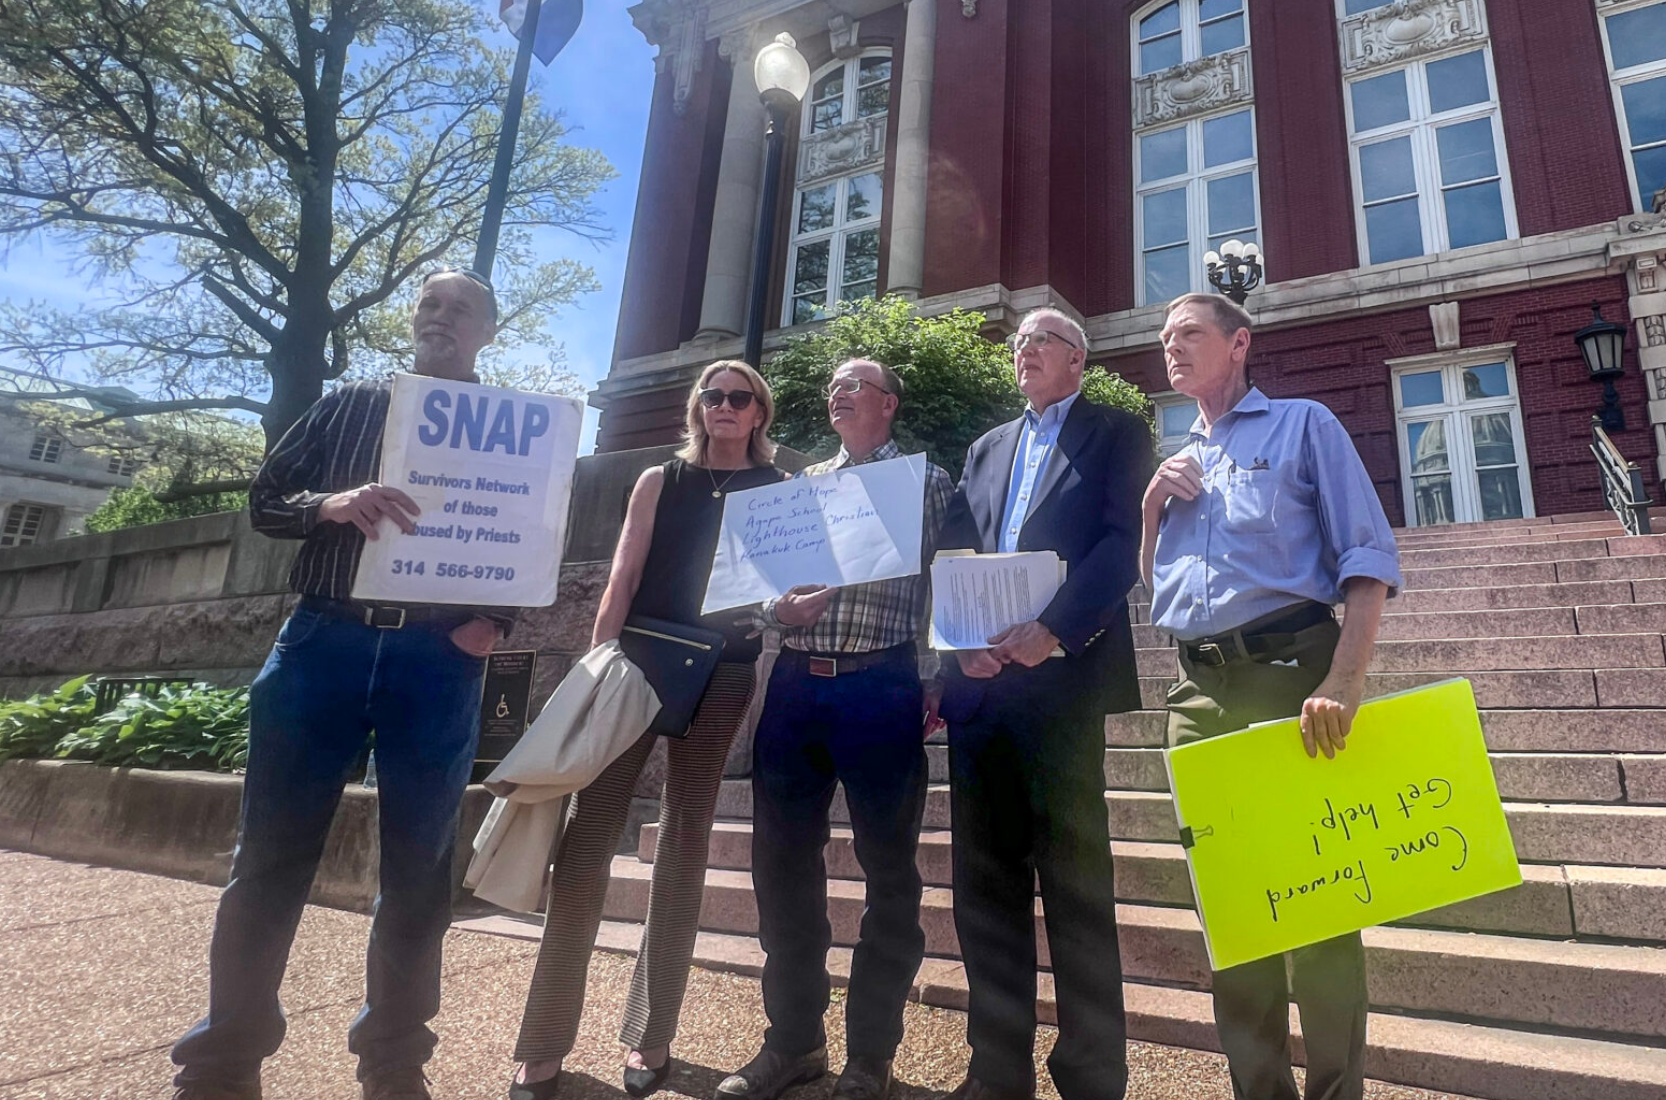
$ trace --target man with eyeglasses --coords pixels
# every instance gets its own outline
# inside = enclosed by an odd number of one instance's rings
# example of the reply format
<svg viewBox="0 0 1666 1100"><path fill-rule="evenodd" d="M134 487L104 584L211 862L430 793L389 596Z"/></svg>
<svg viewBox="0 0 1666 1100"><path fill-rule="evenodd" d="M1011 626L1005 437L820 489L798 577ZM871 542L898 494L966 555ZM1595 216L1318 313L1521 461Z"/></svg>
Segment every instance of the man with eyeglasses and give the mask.
<svg viewBox="0 0 1666 1100"><path fill-rule="evenodd" d="M1038 619L995 633L985 649L957 651L946 666L941 711L949 726L955 923L969 986L968 1040L973 1052L968 1076L953 1094L954 1100L1028 1100L1035 1092L1034 1048L1037 955L1033 886L1039 876L1060 1030L1047 1066L1062 1100L1121 1100L1127 1084L1126 1035L1104 783L1104 714L1140 707L1127 596L1137 577L1141 496L1153 464L1151 432L1136 415L1095 405L1080 395L1087 341L1080 325L1063 312L1043 308L1024 317L1013 340L1015 381L1029 402L1023 416L986 434L971 446L940 544L985 553L1053 550L1066 563L1066 580Z"/></svg>
<svg viewBox="0 0 1666 1100"><path fill-rule="evenodd" d="M762 985L769 1025L760 1055L718 1085L718 1100L771 1100L788 1087L823 1076L828 1065L823 1019L831 996L826 960L831 941L824 855L835 783L843 784L857 860L866 878L866 906L854 955L846 1008L847 1060L833 1094L841 1100L883 1100L892 1085L891 1061L903 1034L903 1008L923 955L925 938L918 919L923 884L915 861L928 774L922 736L936 724L935 699L926 700L915 643L926 613L927 572L954 485L945 471L928 462L924 489L921 574L834 589L802 586L765 605L764 616L784 633L754 742L752 867L765 965ZM901 456L890 432L902 400L902 382L891 368L871 360L853 359L838 367L827 390L828 416L842 443L839 454L798 474L813 475Z"/></svg>
<svg viewBox="0 0 1666 1100"><path fill-rule="evenodd" d="M372 605L349 598L361 551L383 517L410 533L419 508L405 492L376 483L392 377L341 385L314 404L268 454L249 491L253 527L271 537L303 539L289 579L300 599L250 691L250 743L238 838L229 881L219 904L210 952L209 1012L174 1045L176 1100L259 1100L261 1063L280 1046L287 1026L277 997L291 947L344 785L374 730L379 783L380 886L369 940L366 1000L348 1034L365 1100L430 1100L423 1071L437 1039L427 1025L439 1008L442 940L451 918L452 858L461 800L473 763L486 658L514 621L515 609L427 605ZM413 309L414 373L474 382L477 356L497 334L497 309L491 285L474 272L446 269L424 277Z"/></svg>

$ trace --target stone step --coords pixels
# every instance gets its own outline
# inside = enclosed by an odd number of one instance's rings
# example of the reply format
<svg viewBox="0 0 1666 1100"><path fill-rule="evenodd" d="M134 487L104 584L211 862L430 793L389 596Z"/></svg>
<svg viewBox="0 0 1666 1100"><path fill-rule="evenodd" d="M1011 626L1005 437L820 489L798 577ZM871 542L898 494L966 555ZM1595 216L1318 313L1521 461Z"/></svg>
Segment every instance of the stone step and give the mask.
<svg viewBox="0 0 1666 1100"><path fill-rule="evenodd" d="M1637 634L1567 635L1542 637L1430 639L1379 642L1374 650L1371 668L1374 672L1393 673L1454 669L1476 672L1554 669L1577 670L1655 668L1666 667L1666 646L1660 633ZM1172 674L1177 667L1176 649L1169 647L1138 650L1136 658L1140 675Z"/></svg>
<svg viewBox="0 0 1666 1100"><path fill-rule="evenodd" d="M1482 710L1480 714L1487 746L1495 752L1590 753L1650 754L1666 753L1666 712L1655 710L1590 709L1584 710ZM1116 747L1162 747L1168 715L1159 709L1106 715L1106 745Z"/></svg>
<svg viewBox="0 0 1666 1100"><path fill-rule="evenodd" d="M1518 857L1523 862L1651 868L1666 868L1666 806L1555 804L1512 802L1504 805ZM1178 842L1178 829L1171 799L1167 792L1107 791L1111 839L1150 842ZM717 818L732 821L751 820L751 780L731 779L722 782L717 805ZM923 821L927 828L948 828L950 824L949 790L946 784L933 784L928 788ZM839 826L850 823L842 791L836 791L829 818Z"/></svg>
<svg viewBox="0 0 1666 1100"><path fill-rule="evenodd" d="M1463 533L1507 532L1527 528L1540 528L1572 525L1613 524L1617 529L1620 525L1616 514L1606 509L1582 512L1502 520L1478 521L1417 527L1401 527L1392 529L1397 538L1404 534L1432 532ZM1657 530L1666 522L1666 508L1652 508L1650 514Z"/></svg>
<svg viewBox="0 0 1666 1100"><path fill-rule="evenodd" d="M1569 541L1628 537L1618 522L1604 523L1594 523L1522 527L1493 532L1442 533L1438 532L1410 532L1396 536L1396 543L1402 552L1411 549L1434 549L1464 546L1517 545L1544 542Z"/></svg>
<svg viewBox="0 0 1666 1100"><path fill-rule="evenodd" d="M1589 803L1666 804L1666 754L1498 752L1489 754L1500 796L1507 801ZM1141 791L1168 791L1168 778L1161 748L1110 746L1105 754L1105 779L1108 788ZM927 745L929 776L935 784L949 781L947 745ZM1665 723L1666 712L1656 712Z"/></svg>
<svg viewBox="0 0 1666 1100"><path fill-rule="evenodd" d="M1514 563L1490 563L1426 567L1404 566L1401 573L1407 590L1435 589L1514 585L1559 584L1600 581L1666 578L1666 554L1656 551L1648 554L1624 555L1573 560L1551 560Z"/></svg>
<svg viewBox="0 0 1666 1100"><path fill-rule="evenodd" d="M1523 542L1423 548L1400 547L1401 569L1418 569L1449 566L1527 563L1605 558L1610 556L1609 540L1604 538ZM1657 553L1666 552L1666 546L1651 541Z"/></svg>
<svg viewBox="0 0 1666 1100"><path fill-rule="evenodd" d="M1666 869L1525 864L1521 886L1400 920L1396 925L1568 939L1573 937L1666 945ZM1125 902L1191 908L1194 898L1182 847L1175 843L1112 841L1117 900ZM718 822L711 835L708 865L716 869L751 871L752 824L745 822ZM953 885L950 831L930 828L921 834L917 863L926 886ZM848 828L834 827L824 854L828 877L860 881L865 878ZM637 859L652 864L658 833L657 823L648 824L641 832Z"/></svg>
<svg viewBox="0 0 1666 1100"><path fill-rule="evenodd" d="M1656 795L1666 795L1666 791L1658 790L1658 779L1666 765L1666 756L1583 753L1493 753L1489 755L1500 796L1507 801L1541 802L1652 804ZM1108 788L1142 791L1168 791L1168 777L1162 749L1109 747L1106 751L1105 772Z"/></svg>
<svg viewBox="0 0 1666 1100"><path fill-rule="evenodd" d="M1399 928L1374 928L1364 932L1372 1006L1485 1021L1503 1021L1585 1034L1666 1039L1666 949ZM1208 989L1211 977L1197 916L1191 910L1119 904L1116 915L1124 974L1131 978ZM755 936L758 926L753 882L748 872L714 869L707 872L700 921L701 930ZM604 907L604 919L639 922L646 916L652 867L630 856L615 857ZM959 958L950 888L927 888L920 908L928 955ZM864 883L834 878L826 884L834 944L854 945L864 910ZM1051 965L1039 898L1035 918L1039 966Z"/></svg>
<svg viewBox="0 0 1666 1100"><path fill-rule="evenodd" d="M1652 550L1647 554L1627 555L1617 554L1613 557L1553 562L1556 583L1571 583L1608 580L1666 579L1666 554Z"/></svg>
<svg viewBox="0 0 1666 1100"><path fill-rule="evenodd" d="M1513 803L1503 806L1518 859L1534 863L1656 868L1666 868L1666 808L1655 806ZM1170 795L1163 792L1111 791L1106 795L1110 808L1110 834L1113 839L1158 842L1178 842L1178 829Z"/></svg>
<svg viewBox="0 0 1666 1100"><path fill-rule="evenodd" d="M1636 601L1635 585L1642 582L1609 581L1562 585L1551 583L1529 584L1525 583L1476 588L1442 588L1428 587L1403 590L1385 606L1388 614L1419 614L1437 612L1571 607L1586 604L1626 604Z"/></svg>
<svg viewBox="0 0 1666 1100"><path fill-rule="evenodd" d="M1406 608L1409 593L1388 605L1389 612L1383 616L1378 637L1380 641L1517 638L1658 633L1666 632L1666 603L1618 603L1493 609L1413 610ZM1133 627L1134 642L1138 649L1170 648L1174 645L1172 635L1155 626L1140 624Z"/></svg>
<svg viewBox="0 0 1666 1100"><path fill-rule="evenodd" d="M1593 605L1579 606L1574 609L1578 634L1586 635L1666 632L1666 602L1606 605Z"/></svg>
<svg viewBox="0 0 1666 1100"><path fill-rule="evenodd" d="M1504 671L1474 672L1438 671L1368 674L1366 692L1369 698L1458 677L1470 680L1480 709L1580 709L1597 707L1634 708L1666 707L1666 668L1639 669ZM1139 677L1142 709L1153 710L1163 708L1173 675Z"/></svg>
<svg viewBox="0 0 1666 1100"><path fill-rule="evenodd" d="M1367 1026L1366 1074L1375 1080L1475 1097L1507 1097L1513 1100L1659 1100L1666 1092L1666 1052L1655 1047L1395 1014L1372 1013ZM1129 1037L1138 1041L1219 1052L1210 998L1206 993L1125 981L1124 991ZM703 932L697 935L693 962L702 968L757 977L762 971L763 953L754 937ZM969 1001L964 970L957 961L927 957L913 983L909 999L931 1006L964 1011ZM536 941L541 935L539 922L496 915L459 923L461 929ZM596 941L599 949L634 954L640 943L643 928L633 922L603 921ZM1052 974L1042 972L1037 979L1037 1017L1043 1024L1057 1024ZM836 986L848 986L852 952L837 946L829 952L828 968ZM1298 1012L1291 1008L1292 1055L1297 1065L1305 1063Z"/></svg>

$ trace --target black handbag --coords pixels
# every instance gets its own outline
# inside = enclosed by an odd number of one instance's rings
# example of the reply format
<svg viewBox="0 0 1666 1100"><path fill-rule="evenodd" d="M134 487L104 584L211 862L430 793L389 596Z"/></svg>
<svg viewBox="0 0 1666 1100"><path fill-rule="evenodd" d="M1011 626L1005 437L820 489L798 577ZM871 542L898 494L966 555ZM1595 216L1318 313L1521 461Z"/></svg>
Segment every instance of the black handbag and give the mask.
<svg viewBox="0 0 1666 1100"><path fill-rule="evenodd" d="M625 656L641 669L660 701L661 708L649 726L649 732L676 738L686 738L698 705L709 684L723 651L726 639L720 632L642 616L633 616L627 619L618 641Z"/></svg>

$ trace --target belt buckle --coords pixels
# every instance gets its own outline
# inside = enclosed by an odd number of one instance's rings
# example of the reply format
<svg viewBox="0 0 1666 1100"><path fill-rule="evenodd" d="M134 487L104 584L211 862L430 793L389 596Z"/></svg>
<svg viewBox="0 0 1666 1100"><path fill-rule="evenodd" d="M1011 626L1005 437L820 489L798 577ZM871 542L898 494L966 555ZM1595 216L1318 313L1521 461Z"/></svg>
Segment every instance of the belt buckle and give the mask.
<svg viewBox="0 0 1666 1100"><path fill-rule="evenodd" d="M808 656L808 670L810 675L825 678L835 678L838 674L838 666L837 659L825 657Z"/></svg>
<svg viewBox="0 0 1666 1100"><path fill-rule="evenodd" d="M1196 659L1201 663L1210 667L1221 667L1227 663L1225 652L1218 643L1205 643L1196 647L1195 651Z"/></svg>
<svg viewBox="0 0 1666 1100"><path fill-rule="evenodd" d="M381 629L402 629L406 621L406 609L402 607L369 606L365 610L365 625ZM385 611L398 613L397 621L391 622L377 622L378 614Z"/></svg>

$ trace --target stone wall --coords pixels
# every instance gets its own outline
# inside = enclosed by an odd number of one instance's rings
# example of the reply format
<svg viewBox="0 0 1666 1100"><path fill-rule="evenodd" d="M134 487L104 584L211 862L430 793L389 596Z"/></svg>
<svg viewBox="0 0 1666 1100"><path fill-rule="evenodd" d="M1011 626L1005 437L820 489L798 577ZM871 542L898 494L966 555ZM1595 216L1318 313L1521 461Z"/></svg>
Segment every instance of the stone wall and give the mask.
<svg viewBox="0 0 1666 1100"><path fill-rule="evenodd" d="M287 590L287 574L298 544L254 533L244 513L225 513L0 551L0 695L13 697L54 686L79 674L178 674L224 684L246 683L257 673L294 598ZM553 606L528 612L509 639L509 647L539 652L535 703L539 705L586 648L631 486L642 468L667 458L670 447L580 458L558 599Z"/></svg>

